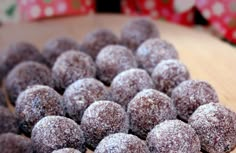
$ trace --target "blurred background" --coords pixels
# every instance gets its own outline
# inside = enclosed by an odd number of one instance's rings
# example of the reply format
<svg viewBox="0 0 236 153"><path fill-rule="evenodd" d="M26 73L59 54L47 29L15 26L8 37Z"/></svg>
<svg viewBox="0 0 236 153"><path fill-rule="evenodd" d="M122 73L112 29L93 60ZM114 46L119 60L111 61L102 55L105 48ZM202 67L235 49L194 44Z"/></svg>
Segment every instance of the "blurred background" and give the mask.
<svg viewBox="0 0 236 153"><path fill-rule="evenodd" d="M149 16L155 19L165 20L166 21L203 30L212 34L215 36L232 44L236 44L236 0L111 0L41 0L0 0L0 24L2 25L17 22L28 21L33 22L47 18L52 18L60 16L81 15L87 15L95 13L118 13L131 16Z"/></svg>

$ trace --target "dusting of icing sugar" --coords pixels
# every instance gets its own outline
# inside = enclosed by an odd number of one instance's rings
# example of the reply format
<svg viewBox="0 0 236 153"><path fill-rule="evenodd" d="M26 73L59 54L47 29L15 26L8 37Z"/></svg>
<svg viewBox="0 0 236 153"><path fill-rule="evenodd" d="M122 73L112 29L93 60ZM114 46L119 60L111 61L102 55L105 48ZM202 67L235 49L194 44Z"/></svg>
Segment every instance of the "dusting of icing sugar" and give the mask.
<svg viewBox="0 0 236 153"><path fill-rule="evenodd" d="M31 86L37 84L47 85L51 87L54 87L53 79L52 78L50 69L46 66L37 62L27 61L28 62L23 62L14 67L14 68L8 75L5 82L7 92L9 96L11 102L14 104L19 94L23 91L29 86Z"/></svg>
<svg viewBox="0 0 236 153"><path fill-rule="evenodd" d="M141 44L146 40L150 38L154 38L159 37L159 32L155 24L150 20L146 18L138 18L140 19L135 19L129 22L125 25L124 26L121 31L121 36L122 44L123 44L129 48L134 51L136 51L136 50L140 44Z"/></svg>
<svg viewBox="0 0 236 153"><path fill-rule="evenodd" d="M81 44L81 50L85 52L90 55L93 59L96 59L97 54L99 53L101 49L108 45L114 44L118 44L119 42L119 41L116 35L111 31L110 30L101 28L102 29L97 29L93 31L92 32L87 34Z"/></svg>
<svg viewBox="0 0 236 153"><path fill-rule="evenodd" d="M202 148L208 152L215 153L229 152L230 151L236 146L236 113L230 110L218 103L211 103L200 106L196 111L195 111L189 119L188 121L190 125L194 128L197 133L199 137L201 142Z"/></svg>
<svg viewBox="0 0 236 153"><path fill-rule="evenodd" d="M132 51L127 48L123 46L117 45L108 45L100 51L96 59L96 62L98 70L98 75L100 79L101 80L108 84L110 84L113 78L119 73L125 70L132 68L136 68L137 66L136 60L134 55L133 55Z"/></svg>
<svg viewBox="0 0 236 153"><path fill-rule="evenodd" d="M160 60L174 59L178 59L178 53L174 47L174 46L167 42L158 38L152 38L154 39L149 39L142 43L137 50L136 54L136 58L138 62L139 66L145 69L150 73L152 73L154 68L155 68L158 63L162 61Z"/></svg>
<svg viewBox="0 0 236 153"><path fill-rule="evenodd" d="M144 89L148 89L155 88L153 81L146 71L141 69L134 68L122 72L117 75L113 80L111 84L111 98L113 101L118 103L124 107L128 106L127 105L130 101L138 92L143 90Z"/></svg>
<svg viewBox="0 0 236 153"><path fill-rule="evenodd" d="M67 114L74 120L79 123L80 123L82 116L85 110L89 105L95 101L108 99L108 90L106 86L101 82L93 78L85 78L77 81L70 85L66 90L63 96L64 100L64 104L66 109Z"/></svg>
<svg viewBox="0 0 236 153"><path fill-rule="evenodd" d="M201 105L212 102L217 103L219 102L216 92L210 84L204 81L194 80L186 80L188 81L184 81L177 86L172 92L172 93L171 97L176 107L177 111L179 117L184 120L187 121L188 119L195 110Z"/></svg>
<svg viewBox="0 0 236 153"><path fill-rule="evenodd" d="M196 133L193 128L189 125L179 120L167 120L155 126L155 127L148 135L146 140L150 151L152 153L160 152L179 153L199 153L201 148L199 139Z"/></svg>
<svg viewBox="0 0 236 153"><path fill-rule="evenodd" d="M21 129L25 134L30 135L31 132L34 125L41 119L46 116L51 115L58 115L65 116L64 109L62 102L62 96L57 93L54 89L47 86L41 85L34 85L29 87L25 90L26 91L21 92L17 99L15 109L15 111L19 121L19 125Z"/></svg>
<svg viewBox="0 0 236 153"><path fill-rule="evenodd" d="M51 153L82 153L78 150L76 150L72 148L65 148L57 150L56 150Z"/></svg>
<svg viewBox="0 0 236 153"><path fill-rule="evenodd" d="M138 93L137 93L135 97L129 103L127 111L129 116L130 122L130 128L132 132L133 133L143 139L145 139L149 131L154 128L154 126L165 120L174 119L175 119L177 115L176 112L174 105L170 98L166 95L156 90L152 89L145 89Z"/></svg>
<svg viewBox="0 0 236 153"><path fill-rule="evenodd" d="M72 50L64 53L58 57L52 69L52 75L55 82L56 87L60 90L64 89L74 82L79 79L86 78L95 77L96 72L96 68L95 64L90 56L82 52L76 51L77 50Z"/></svg>
<svg viewBox="0 0 236 153"><path fill-rule="evenodd" d="M85 147L84 143L85 141L83 132L78 124L72 120L68 118L59 116L47 116L40 120L34 127L32 131L31 139L32 141L34 150L38 153L52 152L54 150L60 149L62 148L69 147L77 149L83 152L85 151Z"/></svg>
<svg viewBox="0 0 236 153"><path fill-rule="evenodd" d="M92 103L85 111L81 121L81 127L84 132L86 140L87 145L92 148L96 148L96 147L101 140L108 135L120 132L123 133L128 133L129 126L129 122L127 114L123 108L118 104L110 101L97 101L93 103Z"/></svg>
<svg viewBox="0 0 236 153"><path fill-rule="evenodd" d="M148 147L144 141L135 136L130 134L120 133L115 133L117 134L112 134L104 138L99 144L94 152L95 153L116 152L114 153L132 153L136 152L141 153L149 153Z"/></svg>
<svg viewBox="0 0 236 153"><path fill-rule="evenodd" d="M187 67L179 61L178 60L170 59L168 60L162 60L154 69L152 73L152 78L155 83L156 87L156 89L163 92L168 94L170 96L173 89L177 86L182 82L189 79L189 73Z"/></svg>
<svg viewBox="0 0 236 153"><path fill-rule="evenodd" d="M42 53L44 57L50 66L51 68L55 62L57 58L58 57L63 53L67 51L73 50L77 50L79 49L78 45L79 47L78 43L71 38L67 37L57 37L59 38L55 38L48 41L45 45Z"/></svg>

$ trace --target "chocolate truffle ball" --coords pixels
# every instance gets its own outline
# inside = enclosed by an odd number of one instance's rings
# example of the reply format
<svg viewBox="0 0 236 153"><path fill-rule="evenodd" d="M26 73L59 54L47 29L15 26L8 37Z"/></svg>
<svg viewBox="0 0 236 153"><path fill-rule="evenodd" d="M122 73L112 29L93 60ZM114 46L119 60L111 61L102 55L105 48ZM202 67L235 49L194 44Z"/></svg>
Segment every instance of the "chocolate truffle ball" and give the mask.
<svg viewBox="0 0 236 153"><path fill-rule="evenodd" d="M19 129L18 131L18 124L16 116L6 108L1 106L0 107L0 134L10 132L14 133L18 133Z"/></svg>
<svg viewBox="0 0 236 153"><path fill-rule="evenodd" d="M70 38L66 37L58 37L60 38L55 38L48 41L45 45L42 53L50 67L52 67L58 56L59 56L63 53L70 50L78 50L79 48L79 47L78 43L74 40Z"/></svg>
<svg viewBox="0 0 236 153"><path fill-rule="evenodd" d="M195 131L194 130L191 126L179 120L169 120L161 123L155 126L155 128L148 134L147 139L147 144L151 153L199 153L201 148L199 138Z"/></svg>
<svg viewBox="0 0 236 153"><path fill-rule="evenodd" d="M177 115L176 110L173 103L170 98L166 95L156 90L152 89L146 89L136 94L136 96L129 102L127 111L129 116L131 132L143 139L145 139L148 133L152 129L159 123L165 121L163 120L175 119Z"/></svg>
<svg viewBox="0 0 236 153"><path fill-rule="evenodd" d="M15 110L19 123L20 128L25 134L30 135L31 132L34 125L42 118L46 116L53 115L64 115L64 109L62 103L62 96L58 94L55 90L47 86L41 85L34 85L25 90L25 91L21 92L17 99L16 104Z"/></svg>
<svg viewBox="0 0 236 153"><path fill-rule="evenodd" d="M15 104L15 100L16 100L20 92L21 92L27 88L29 86L37 84L47 85L53 87L53 81L51 76L51 72L45 65L34 62L29 61L27 62L23 62L18 65L11 71L10 72L7 77L6 80L5 84L8 95L12 104Z"/></svg>
<svg viewBox="0 0 236 153"><path fill-rule="evenodd" d="M11 133L0 134L0 147L1 153L32 153L32 143L30 139L26 137L19 135Z"/></svg>
<svg viewBox="0 0 236 153"><path fill-rule="evenodd" d="M98 75L99 79L107 84L110 84L114 77L119 73L125 70L127 70L131 68L136 68L137 66L136 60L131 50L130 50L125 47L118 45L111 45L104 47L99 53L96 59L96 62L98 70Z"/></svg>
<svg viewBox="0 0 236 153"><path fill-rule="evenodd" d="M43 57L40 53L36 47L29 43L23 42L16 42L18 43L11 44L8 48L4 49L0 56L0 61L1 65L0 72L0 80L4 78L10 70L18 64L24 61L30 61L45 62L45 61Z"/></svg>
<svg viewBox="0 0 236 153"><path fill-rule="evenodd" d="M82 152L85 152L85 147L84 143L85 141L84 137L83 132L78 124L72 120L68 118L60 116L47 116L40 120L34 127L32 131L31 139L33 144L33 146L35 153L51 153L52 151L64 148L73 148L77 149Z"/></svg>
<svg viewBox="0 0 236 153"><path fill-rule="evenodd" d="M76 51L68 51L59 56L54 65L52 69L52 75L55 82L55 85L58 90L63 90L68 86L74 82L79 79L93 77L95 77L96 73L96 68L95 64L90 56L82 52Z"/></svg>
<svg viewBox="0 0 236 153"><path fill-rule="evenodd" d="M139 46L138 50L137 48L136 57L137 61L140 67L145 69L150 73L152 73L153 70L160 61L170 59L178 59L178 54L174 46L167 42L163 40L156 38L155 39L151 39L147 40Z"/></svg>
<svg viewBox="0 0 236 153"><path fill-rule="evenodd" d="M130 101L138 92L144 90L142 89L146 89L155 88L153 81L146 71L141 69L129 69L118 74L113 80L111 84L111 98L113 101L118 103L124 107L128 106L127 105Z"/></svg>
<svg viewBox="0 0 236 153"><path fill-rule="evenodd" d="M220 103L211 103L200 106L197 110L196 110L188 120L189 124L193 127L198 135L203 149L211 153L220 153L229 152L236 147L236 113L219 104Z"/></svg>
<svg viewBox="0 0 236 153"><path fill-rule="evenodd" d="M146 18L140 18L132 20L125 24L121 31L121 36L122 44L123 44L129 48L134 51L138 48L138 46L146 40L150 38L154 38L159 37L159 33L157 28L155 24L150 20Z"/></svg>
<svg viewBox="0 0 236 153"><path fill-rule="evenodd" d="M6 102L6 98L4 92L3 93L2 89L0 89L0 106L7 106Z"/></svg>
<svg viewBox="0 0 236 153"><path fill-rule="evenodd" d="M169 59L171 60L164 60L159 63L154 69L152 73L152 78L156 86L156 89L165 93L170 96L171 96L171 94L172 90L182 82L189 79L190 76L188 70L186 66L179 61L177 60Z"/></svg>
<svg viewBox="0 0 236 153"><path fill-rule="evenodd" d="M95 153L149 153L148 147L144 141L135 136L130 134L120 133L115 133L117 134L112 134L104 138L99 144L94 152Z"/></svg>
<svg viewBox="0 0 236 153"><path fill-rule="evenodd" d="M172 93L171 97L175 105L179 118L185 121L189 120L188 119L195 110L201 105L206 104L212 102L217 103L219 102L218 97L215 91L212 86L208 83L204 81L194 80L188 80L183 82L172 91Z"/></svg>
<svg viewBox="0 0 236 153"><path fill-rule="evenodd" d="M91 56L92 56L93 59L95 59L100 50L104 47L111 44L118 44L119 41L116 35L111 31L107 29L97 29L93 31L92 32L87 34L81 44L81 50L85 52Z"/></svg>
<svg viewBox="0 0 236 153"><path fill-rule="evenodd" d="M52 153L82 153L78 150L76 150L72 148L63 148L65 149L61 149L53 151Z"/></svg>
<svg viewBox="0 0 236 153"><path fill-rule="evenodd" d="M101 82L93 78L84 78L86 79L81 79L75 82L68 87L65 92L63 96L64 98L64 103L68 116L78 123L80 123L82 116L86 108L95 101L102 100L106 100L108 97L108 90L106 86Z"/></svg>
<svg viewBox="0 0 236 153"><path fill-rule="evenodd" d="M119 105L113 102L109 101L97 101L93 103L85 110L85 111L81 121L81 127L84 132L86 143L89 148L94 149L102 139L110 134L119 133L119 132L124 133L128 133L129 125L128 117L124 109Z"/></svg>

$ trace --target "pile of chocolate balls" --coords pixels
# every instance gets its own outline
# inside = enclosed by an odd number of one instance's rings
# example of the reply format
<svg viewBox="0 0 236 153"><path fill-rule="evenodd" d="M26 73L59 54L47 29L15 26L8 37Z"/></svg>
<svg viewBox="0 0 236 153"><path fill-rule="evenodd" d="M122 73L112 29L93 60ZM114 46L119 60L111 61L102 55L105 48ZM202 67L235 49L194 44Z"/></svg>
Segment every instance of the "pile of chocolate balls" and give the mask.
<svg viewBox="0 0 236 153"><path fill-rule="evenodd" d="M80 44L70 38L59 38L48 41L40 52L34 45L23 42L14 43L0 52L0 76L3 91L0 92L0 153L85 153L88 148L96 153L198 153L202 152L215 153L224 153L232 151L236 145L236 113L221 105L214 89L208 82L197 80L191 80L189 72L186 66L178 60L178 53L174 46L168 42L159 38L159 33L155 24L147 18L139 18L128 21L122 29L120 39L108 29L97 29L86 35ZM10 110L9 105L14 106L14 111ZM6 103L7 97L11 103Z"/></svg>

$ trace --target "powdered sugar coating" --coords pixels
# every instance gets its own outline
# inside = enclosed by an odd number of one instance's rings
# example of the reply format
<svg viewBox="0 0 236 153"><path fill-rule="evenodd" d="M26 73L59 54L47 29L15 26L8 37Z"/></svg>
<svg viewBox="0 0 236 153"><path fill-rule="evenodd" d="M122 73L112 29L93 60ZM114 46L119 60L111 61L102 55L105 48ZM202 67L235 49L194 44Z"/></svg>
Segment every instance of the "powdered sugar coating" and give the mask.
<svg viewBox="0 0 236 153"><path fill-rule="evenodd" d="M92 56L93 59L96 59L96 57L100 50L104 47L108 45L114 44L118 44L119 42L119 40L115 34L111 31L110 30L101 28L102 29L97 29L87 34L81 44L81 50L85 52L91 56Z"/></svg>
<svg viewBox="0 0 236 153"><path fill-rule="evenodd" d="M217 103L219 102L218 97L215 91L212 86L208 83L204 81L194 80L188 80L183 82L173 90L171 97L174 103L177 110L177 113L180 118L186 121L188 120L188 119L195 110L201 105L206 104L212 102Z"/></svg>
<svg viewBox="0 0 236 153"><path fill-rule="evenodd" d="M17 99L16 104L15 110L19 123L20 128L26 135L30 135L31 132L34 125L41 119L46 116L53 115L64 115L64 109L62 103L62 96L58 94L55 90L47 86L41 85L34 85L25 90L25 91L21 92Z"/></svg>
<svg viewBox="0 0 236 153"><path fill-rule="evenodd" d="M127 111L129 116L130 124L130 128L131 132L143 139L146 139L147 134L151 131L150 130L154 128L154 126L165 120L174 119L176 118L177 114L176 115L176 110L173 103L170 98L166 95L156 90L152 89L146 89L136 94L136 96L132 99L128 105L128 107Z"/></svg>
<svg viewBox="0 0 236 153"><path fill-rule="evenodd" d="M11 133L0 134L0 147L1 153L32 153L32 143L30 139L26 137L19 135Z"/></svg>
<svg viewBox="0 0 236 153"><path fill-rule="evenodd" d="M72 120L68 118L60 116L47 116L40 120L34 127L32 131L31 139L33 144L33 148L35 153L50 153L55 150L68 147L70 148L74 148L80 150L81 152L85 152L85 147L84 143L85 141L83 132L78 124Z"/></svg>
<svg viewBox="0 0 236 153"><path fill-rule="evenodd" d="M0 57L1 68L0 69L0 80L1 80L7 75L10 70L18 64L25 61L36 61L42 63L46 62L45 61L43 57L40 53L38 49L33 45L29 43L25 42L15 42L17 43L13 43L1 52Z"/></svg>
<svg viewBox="0 0 236 153"><path fill-rule="evenodd" d="M153 38L147 40L139 46L138 50L137 48L136 57L137 61L140 67L145 69L150 73L152 73L157 64L161 62L162 60L173 59L178 59L178 53L172 44L164 40L162 40L158 38Z"/></svg>
<svg viewBox="0 0 236 153"><path fill-rule="evenodd" d="M134 55L133 55L132 51L127 48L123 46L117 45L109 45L105 47L99 52L99 53L96 59L96 63L98 70L98 75L99 79L107 84L110 84L114 77L119 73L125 70L127 70L131 68L136 68L137 66L136 60Z"/></svg>
<svg viewBox="0 0 236 153"><path fill-rule="evenodd" d="M113 102L109 101L96 101L89 106L84 113L84 114L81 121L81 127L84 132L86 143L90 148L94 149L102 139L110 134L119 133L119 132L124 133L128 133L129 126L129 122L127 114L123 108L119 105Z"/></svg>
<svg viewBox="0 0 236 153"><path fill-rule="evenodd" d="M167 120L155 126L155 127L148 135L146 140L150 151L152 153L199 153L201 148L199 139L196 133L193 128L189 125L179 120Z"/></svg>
<svg viewBox="0 0 236 153"><path fill-rule="evenodd" d="M129 21L125 24L121 31L121 36L122 44L134 51L138 48L138 46L146 40L150 38L154 38L159 37L159 32L155 24L150 20L146 18L140 18Z"/></svg>
<svg viewBox="0 0 236 153"><path fill-rule="evenodd" d="M106 86L101 82L93 78L84 78L86 79L81 79L75 82L68 87L65 92L63 96L64 100L64 104L66 109L66 111L70 118L71 118L77 122L78 123L80 123L82 116L86 108L95 101L102 100L106 100L108 97L108 90Z"/></svg>
<svg viewBox="0 0 236 153"><path fill-rule="evenodd" d="M188 120L189 124L193 127L198 135L201 142L202 148L208 152L213 153L220 153L229 152L234 148L236 147L236 113L230 110L218 103L210 103L201 106L196 110Z"/></svg>
<svg viewBox="0 0 236 153"><path fill-rule="evenodd" d="M63 148L65 149L61 149L53 151L52 153L81 153L81 152L72 148Z"/></svg>
<svg viewBox="0 0 236 153"><path fill-rule="evenodd" d="M127 105L130 101L138 92L143 90L144 89L156 88L153 81L146 71L141 69L134 68L122 72L117 75L113 80L111 84L111 99L124 107L128 106Z"/></svg>
<svg viewBox="0 0 236 153"><path fill-rule="evenodd" d="M82 52L72 50L64 53L58 57L52 69L52 75L55 82L55 84L58 89L59 90L63 90L68 86L74 82L79 79L93 77L95 77L96 73L96 68L95 64L90 56Z"/></svg>
<svg viewBox="0 0 236 153"><path fill-rule="evenodd" d="M58 57L63 53L70 50L79 50L79 46L77 42L71 38L65 37L58 37L60 38L55 38L48 41L45 45L42 53L45 58L47 61L50 67L52 67L57 58Z"/></svg>
<svg viewBox="0 0 236 153"><path fill-rule="evenodd" d="M10 110L7 109L7 108L0 106L0 134L10 132L14 133L18 133L19 132L18 127L18 122L16 117L15 114L11 113Z"/></svg>
<svg viewBox="0 0 236 153"><path fill-rule="evenodd" d="M148 147L144 141L135 136L130 134L120 133L115 133L117 134L112 134L104 138L99 144L94 152L95 153L149 153Z"/></svg>
<svg viewBox="0 0 236 153"><path fill-rule="evenodd" d="M171 96L171 94L172 90L182 82L189 79L190 75L189 74L187 67L179 61L177 60L171 59L169 60L164 60L159 63L154 69L152 73L152 78L155 83L156 87L156 89L165 93L170 96Z"/></svg>
<svg viewBox="0 0 236 153"><path fill-rule="evenodd" d="M12 104L15 104L15 100L16 100L20 92L21 92L27 88L29 86L37 84L46 85L51 86L49 87L54 87L54 85L53 80L51 76L51 72L49 69L49 68L42 64L40 64L36 62L29 61L27 62L23 62L19 64L12 70L11 70L6 79L6 80L5 84L8 95Z"/></svg>

